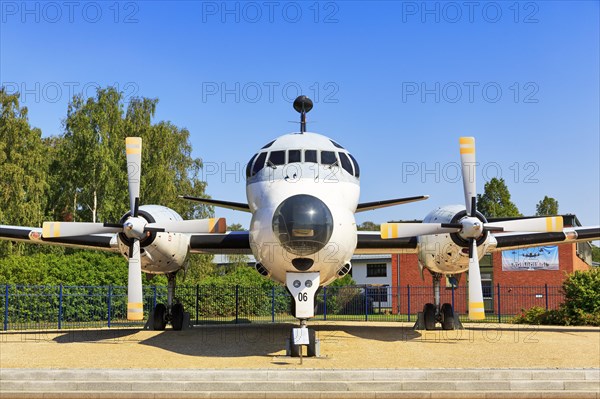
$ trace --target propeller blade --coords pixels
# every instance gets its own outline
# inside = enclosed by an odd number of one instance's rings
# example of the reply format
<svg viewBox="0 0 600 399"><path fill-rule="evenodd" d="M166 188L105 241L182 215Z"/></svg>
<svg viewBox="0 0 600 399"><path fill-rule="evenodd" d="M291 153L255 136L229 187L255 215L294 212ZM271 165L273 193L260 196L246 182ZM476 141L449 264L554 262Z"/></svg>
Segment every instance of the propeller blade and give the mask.
<svg viewBox="0 0 600 399"><path fill-rule="evenodd" d="M383 223L380 228L381 236L382 239L387 239L400 238L424 235L436 234L451 233L460 231L462 227L460 224L440 223Z"/></svg>
<svg viewBox="0 0 600 399"><path fill-rule="evenodd" d="M226 218L210 218L208 219L173 221L166 221L155 223L148 223L145 228L146 231L161 232L184 233L224 233L226 230Z"/></svg>
<svg viewBox="0 0 600 399"><path fill-rule="evenodd" d="M128 295L127 318L129 320L136 321L143 320L143 309L142 286L141 264L140 247L139 240L134 239L130 247L129 257L128 280Z"/></svg>
<svg viewBox="0 0 600 399"><path fill-rule="evenodd" d="M476 171L475 164L476 160L475 153L475 141L474 137L461 137L459 140L460 149L461 165L462 176L466 209L469 216L475 216L476 206L475 202L476 196Z"/></svg>
<svg viewBox="0 0 600 399"><path fill-rule="evenodd" d="M485 229L492 228L489 230L494 230L518 232L559 232L563 231L563 219L560 215L555 217L548 217L524 219L487 223L485 225Z"/></svg>
<svg viewBox="0 0 600 399"><path fill-rule="evenodd" d="M468 315L470 320L481 320L485 319L485 314L483 296L480 269L477 248L476 239L471 239L471 244L469 250L469 270L468 268L469 278L468 286L469 294L469 310Z"/></svg>
<svg viewBox="0 0 600 399"><path fill-rule="evenodd" d="M128 175L128 181L130 204L131 216L138 217L140 189L141 163L142 139L139 137L126 137L126 152Z"/></svg>
<svg viewBox="0 0 600 399"><path fill-rule="evenodd" d="M94 234L98 234L117 233L122 231L122 226L115 227L117 226L100 223L70 222L43 222L42 237L46 238L67 237Z"/></svg>

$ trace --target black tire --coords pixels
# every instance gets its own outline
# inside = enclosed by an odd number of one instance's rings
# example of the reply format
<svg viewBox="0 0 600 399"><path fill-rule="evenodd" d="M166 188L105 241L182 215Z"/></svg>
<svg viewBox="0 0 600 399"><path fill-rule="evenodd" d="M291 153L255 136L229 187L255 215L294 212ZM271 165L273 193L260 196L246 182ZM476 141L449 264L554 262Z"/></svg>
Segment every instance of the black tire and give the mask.
<svg viewBox="0 0 600 399"><path fill-rule="evenodd" d="M153 329L159 331L165 330L166 324L166 306L163 304L157 304L153 312Z"/></svg>
<svg viewBox="0 0 600 399"><path fill-rule="evenodd" d="M434 330L435 328L435 307L432 303L428 303L424 306L423 314L425 326L426 331L427 330Z"/></svg>
<svg viewBox="0 0 600 399"><path fill-rule="evenodd" d="M451 304L447 303L446 303L442 305L441 310L442 321L441 322L443 331L444 330L454 330L454 313Z"/></svg>
<svg viewBox="0 0 600 399"><path fill-rule="evenodd" d="M172 313L172 318L171 322L173 330L179 331L182 330L183 325L184 313L184 309L182 304L181 303L178 303L174 304L171 311Z"/></svg>

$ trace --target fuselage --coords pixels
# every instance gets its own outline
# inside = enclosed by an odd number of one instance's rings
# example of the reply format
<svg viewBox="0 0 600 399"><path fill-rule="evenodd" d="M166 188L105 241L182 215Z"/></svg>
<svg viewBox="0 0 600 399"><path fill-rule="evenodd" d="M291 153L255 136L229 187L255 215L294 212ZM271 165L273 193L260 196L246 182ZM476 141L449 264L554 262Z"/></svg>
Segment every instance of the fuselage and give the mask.
<svg viewBox="0 0 600 399"><path fill-rule="evenodd" d="M252 251L256 259L275 281L285 282L286 272L319 272L321 284L326 285L335 279L341 269L348 265L356 247L357 238L354 214L357 207L360 193L359 178L359 166L353 157L341 146L324 136L313 133L285 134L265 146L252 157L247 169L247 198L252 215L249 238Z"/></svg>

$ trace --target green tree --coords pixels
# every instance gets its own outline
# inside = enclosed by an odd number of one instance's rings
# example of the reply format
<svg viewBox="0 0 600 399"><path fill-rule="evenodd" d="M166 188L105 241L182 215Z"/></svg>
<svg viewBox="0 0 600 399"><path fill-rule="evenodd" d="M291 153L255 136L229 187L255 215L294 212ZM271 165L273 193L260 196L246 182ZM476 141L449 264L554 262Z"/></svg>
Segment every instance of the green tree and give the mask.
<svg viewBox="0 0 600 399"><path fill-rule="evenodd" d="M233 224L232 224L228 226L227 225L227 230L230 231L244 231L248 230L244 228L241 224L237 223Z"/></svg>
<svg viewBox="0 0 600 399"><path fill-rule="evenodd" d="M477 209L487 217L517 217L522 216L517 207L510 199L511 198L510 193L505 183L504 179L493 178L484 185L484 191L483 195L477 194Z"/></svg>
<svg viewBox="0 0 600 399"><path fill-rule="evenodd" d="M52 168L54 181L62 182L55 190L56 204L53 209L55 217L71 215L73 219L80 221L117 221L129 208L127 184L127 168L124 143L127 136L139 136L143 139L141 193L142 204L160 204L173 209L185 218L207 217L212 213L212 209L201 204L178 199L178 195L184 194L205 197L206 183L199 179L203 161L193 157L189 131L165 121L152 123L158 100L145 98L133 98L125 108L123 95L113 87L97 90L96 96L85 100L77 95L69 105L64 133L56 143L57 159Z"/></svg>
<svg viewBox="0 0 600 399"><path fill-rule="evenodd" d="M542 216L557 215L559 207L558 201L552 197L544 196L543 200L540 200L536 206L536 216Z"/></svg>
<svg viewBox="0 0 600 399"><path fill-rule="evenodd" d="M593 244L591 244L592 248L592 261L595 262L600 262L600 247L597 246Z"/></svg>
<svg viewBox="0 0 600 399"><path fill-rule="evenodd" d="M0 223L7 224L22 224L38 226L43 222L45 207L45 193L47 186L47 152L41 138L41 130L29 126L27 107L19 107L19 94L8 95L4 88L0 88Z"/></svg>
<svg viewBox="0 0 600 399"><path fill-rule="evenodd" d="M365 221L357 226L357 230L362 231L379 231L380 229L380 225L370 221Z"/></svg>
<svg viewBox="0 0 600 399"><path fill-rule="evenodd" d="M46 149L41 138L41 131L30 126L28 119L28 112L26 107L20 107L19 100L19 94L8 94L4 88L0 88L0 224L10 224L36 226L40 226L44 219L46 204L47 179L48 161ZM11 253L14 248L11 244L5 243L0 248L0 253Z"/></svg>
<svg viewBox="0 0 600 399"><path fill-rule="evenodd" d="M124 112L120 93L113 88L98 89L96 96L86 100L79 96L75 96L69 105L65 122L65 130L57 150L57 160L54 179L63 183L54 189L62 192L53 196L58 200L57 208L61 211L69 209L74 221L99 221L104 220L117 221L128 207L126 184L125 161L121 159L125 135L123 119Z"/></svg>

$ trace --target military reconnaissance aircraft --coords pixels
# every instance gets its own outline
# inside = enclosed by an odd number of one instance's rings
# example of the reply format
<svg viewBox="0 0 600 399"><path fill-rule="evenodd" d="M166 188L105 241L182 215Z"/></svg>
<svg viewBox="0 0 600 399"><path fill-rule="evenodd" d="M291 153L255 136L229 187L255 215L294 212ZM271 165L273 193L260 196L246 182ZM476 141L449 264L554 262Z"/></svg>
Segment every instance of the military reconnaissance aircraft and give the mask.
<svg viewBox="0 0 600 399"><path fill-rule="evenodd" d="M434 210L420 223L383 223L380 232L358 232L354 213L428 199L426 195L364 203L360 203L360 169L357 160L341 145L325 136L306 131L306 115L314 106L309 98L300 95L293 106L301 114L300 132L283 135L265 145L252 156L247 166L247 203L182 196L206 204L252 213L249 231L227 233L225 219L183 220L174 210L158 205L140 205L140 191L142 138L131 137L126 140L129 185L130 209L117 224L64 222L45 222L43 228L0 226L0 239L70 246L119 252L129 259L128 318L135 321L143 319L141 273L167 274L169 286L168 304L158 304L152 314L154 329L164 329L169 321L176 330L183 328L184 307L175 300L175 274L183 268L190 253L252 253L257 260L256 267L260 273L286 285L294 300L294 314L304 329L308 319L314 317L315 294L318 289L347 274L351 267L350 261L353 254L417 253L421 269L431 272L434 283L434 300L423 308L424 327L431 330L438 321L446 329L454 329L458 321L450 304L439 304L440 278L469 272L469 319L484 319L483 296L478 262L485 253L514 248L532 247L542 244L600 240L600 226L563 228L562 217L532 218L488 223L484 215L477 211L475 172L475 139L463 136L459 141L465 204L444 206Z"/></svg>

